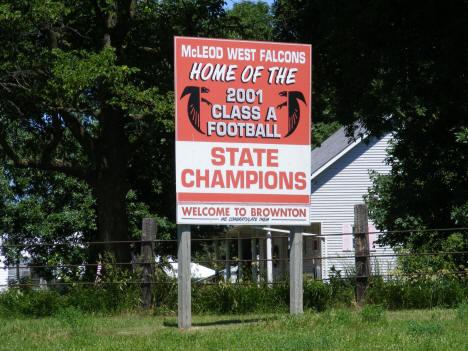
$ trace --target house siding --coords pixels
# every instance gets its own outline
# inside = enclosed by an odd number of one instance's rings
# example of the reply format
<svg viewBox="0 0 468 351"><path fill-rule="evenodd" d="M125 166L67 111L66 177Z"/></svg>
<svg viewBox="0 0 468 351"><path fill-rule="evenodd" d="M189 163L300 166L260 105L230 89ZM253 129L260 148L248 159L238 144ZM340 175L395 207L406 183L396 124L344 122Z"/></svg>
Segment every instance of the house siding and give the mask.
<svg viewBox="0 0 468 351"><path fill-rule="evenodd" d="M385 164L386 152L391 135L387 135L380 139L373 139L367 144L363 142L359 143L312 180L311 191L310 220L314 223L321 223L321 234L327 236L321 250L323 256L339 256L344 258L324 260L322 266L322 277L325 279L329 278L330 270L333 266L344 274L348 271L354 271L354 250L343 251L343 235L337 235L342 233L344 225L354 223L354 204L363 203L363 196L371 185L369 171L374 170L382 174L389 174L390 166ZM395 257L386 258L372 259L371 264L372 273L387 275L395 266ZM394 251L388 247L380 247L376 244L376 249L371 251L371 254L390 254Z"/></svg>

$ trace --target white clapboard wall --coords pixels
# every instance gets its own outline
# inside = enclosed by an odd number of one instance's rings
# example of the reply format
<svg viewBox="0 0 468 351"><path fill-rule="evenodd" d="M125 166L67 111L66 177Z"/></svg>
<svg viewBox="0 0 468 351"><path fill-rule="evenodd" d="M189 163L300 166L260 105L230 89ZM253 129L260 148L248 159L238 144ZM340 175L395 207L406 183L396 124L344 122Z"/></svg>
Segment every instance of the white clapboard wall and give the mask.
<svg viewBox="0 0 468 351"><path fill-rule="evenodd" d="M323 235L352 232L354 220L354 204L363 203L363 196L371 185L369 171L373 170L386 175L390 170L390 166L386 165L385 161L388 145L392 135L388 134L380 139L372 138L367 144L360 139L351 142L346 138L342 129L323 143L320 149L313 150L312 154L311 205L310 217L312 223L320 223L321 233ZM324 260L322 264L322 278L327 279L333 266L344 275L354 269L354 259L344 257L354 257L354 252L352 236L332 235L322 241L321 252L323 256L339 256L344 258ZM371 259L371 268L373 273L386 275L395 267L395 257ZM394 253L392 249L371 243L371 254L389 254ZM369 223L370 231L374 229L373 223ZM319 162L314 164L314 153ZM376 236L371 235L370 240L374 240Z"/></svg>

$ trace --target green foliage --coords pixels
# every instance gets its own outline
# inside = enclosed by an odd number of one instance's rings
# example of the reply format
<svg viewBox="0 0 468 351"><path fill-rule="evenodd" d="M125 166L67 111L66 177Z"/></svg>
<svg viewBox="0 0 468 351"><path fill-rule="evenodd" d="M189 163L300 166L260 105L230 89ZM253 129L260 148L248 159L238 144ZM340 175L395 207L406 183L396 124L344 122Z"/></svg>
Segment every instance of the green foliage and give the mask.
<svg viewBox="0 0 468 351"><path fill-rule="evenodd" d="M443 333L443 328L440 322L434 321L420 321L410 320L407 324L407 333L412 336L418 336L431 335Z"/></svg>
<svg viewBox="0 0 468 351"><path fill-rule="evenodd" d="M54 315L59 321L73 329L75 329L83 326L84 322L84 315L82 311L73 306L69 306L65 308L60 308Z"/></svg>
<svg viewBox="0 0 468 351"><path fill-rule="evenodd" d="M139 308L139 289L133 284L103 284L100 286L76 286L67 290L62 297L64 306L71 306L85 313L91 313L112 314L138 310Z"/></svg>
<svg viewBox="0 0 468 351"><path fill-rule="evenodd" d="M104 276L108 284L84 285L71 285L58 291L40 290L32 290L23 291L13 288L0 294L0 317L41 317L55 315L63 319L69 319L69 325L79 324L84 313L108 315L125 312L140 310L139 289L138 284L111 284L114 282L137 281L136 277L130 278L123 272L110 272ZM364 323L382 322L384 318L384 307L392 310L399 309L416 309L440 307L458 307L457 314L462 321L466 318L466 302L468 298L468 291L466 280L448 277L438 279L404 280L391 280L373 279L366 293L368 305L359 312L360 318ZM265 286L228 284L202 285L193 283L192 288L192 312L198 314L286 313L289 309L289 286L285 284L275 284L270 287ZM307 279L304 282L304 307L306 311L324 311L333 308L349 308L354 306L354 289L352 285L335 285ZM159 272L156 276L156 283L152 286L155 298L154 313L160 315L173 315L177 310L177 281ZM353 318L347 309L325 318L344 324L350 323Z"/></svg>
<svg viewBox="0 0 468 351"><path fill-rule="evenodd" d="M332 299L337 295L332 296L332 292L336 292L336 290L332 289L331 285L325 283L321 281L317 281L312 279L305 279L304 282L303 296L304 308L309 308L313 309L317 311L322 311L335 304L337 301Z"/></svg>
<svg viewBox="0 0 468 351"><path fill-rule="evenodd" d="M424 6L414 2L390 2L382 0L360 2L342 1L277 0L273 6L276 37L283 41L312 43L313 49L313 121L338 121L351 131L356 120L375 137L391 131L394 139L387 162L392 168L389 176L376 177L368 198L371 217L379 229L388 230L467 227L468 219L466 190L468 186L468 146L466 135L468 108L467 98L468 86L465 75L468 50L459 50L468 35L468 28L462 19L468 16L468 8L463 0L458 0L442 5L434 1ZM384 241L392 245L405 244L413 235L387 232ZM416 244L422 245L426 240L422 234ZM439 235L441 241L452 233L446 232ZM444 30L440 30L440 23L445 23Z"/></svg>
<svg viewBox="0 0 468 351"><path fill-rule="evenodd" d="M329 123L321 122L313 122L311 132L311 144L312 148L320 146L323 141L324 141L333 134L340 128L340 124L337 121Z"/></svg>
<svg viewBox="0 0 468 351"><path fill-rule="evenodd" d="M273 16L267 3L262 1L241 1L233 4L232 9L228 10L226 15L229 22L229 29L227 33L227 36L234 39L239 39L269 41L273 41Z"/></svg>
<svg viewBox="0 0 468 351"><path fill-rule="evenodd" d="M390 309L432 308L436 306L449 307L454 307L465 301L468 297L468 288L466 282L466 278L446 274L448 275L436 275L427 277L423 276L416 277L412 279L403 278L386 281L380 278L373 278L366 292L367 303L383 305Z"/></svg>
<svg viewBox="0 0 468 351"><path fill-rule="evenodd" d="M8 291L0 293L0 314L3 318L20 317L41 317L53 315L62 306L62 302L58 293L54 291L42 290L24 292L18 289L9 289Z"/></svg>
<svg viewBox="0 0 468 351"><path fill-rule="evenodd" d="M11 244L20 246L10 248L2 247L2 253L7 257L7 263L16 263L22 252L28 244L69 242L69 245L44 246L32 246L27 249L32 263L39 265L50 265L81 264L86 258L86 248L78 243L87 238L96 230L94 200L88 187L84 183L58 173L54 174L31 170L20 170L8 171L0 166L0 236L4 244ZM76 279L80 273L77 267L61 267L54 271L50 270L40 270L41 275L48 278L54 275L59 278Z"/></svg>
<svg viewBox="0 0 468 351"><path fill-rule="evenodd" d="M244 285L224 284L222 283L217 285L200 287L194 286L192 290L192 296L193 310L198 313L232 313L263 312L286 311L288 308L287 300L289 295L289 288L285 285L274 285L270 288L264 287L258 287L254 285Z"/></svg>
<svg viewBox="0 0 468 351"><path fill-rule="evenodd" d="M350 276L342 277L341 272L336 270L334 266L330 269L330 279L328 284L329 286L332 301L335 306L349 306L354 300L354 288L355 280Z"/></svg>
<svg viewBox="0 0 468 351"><path fill-rule="evenodd" d="M348 310L341 309L336 311L334 317L334 321L339 324L342 324L347 325L351 323L353 318L352 313Z"/></svg>
<svg viewBox="0 0 468 351"><path fill-rule="evenodd" d="M8 190L9 199L0 199L12 214L5 217L9 220L1 229L7 233L9 241L22 242L23 237L64 241L73 233L82 232L87 241L127 240L137 236L140 217L156 213L164 227L163 235L175 235L173 204L175 200L172 190L174 147L172 44L174 35L219 36L226 32L224 0L128 2L111 0L103 2L87 1L25 1L7 0L0 7L0 160L2 174L1 187ZM94 263L100 250L94 248L86 252L73 253L56 250L32 253L37 263L79 263L87 260ZM103 250L113 249L119 261L129 261L129 248L107 246ZM47 188L61 189L66 199L53 198ZM42 185L46 190L38 190L33 178L40 174L45 178ZM77 272L64 272L72 278ZM26 189L29 193L21 193L20 188ZM81 198L83 205L77 205Z"/></svg>
<svg viewBox="0 0 468 351"><path fill-rule="evenodd" d="M457 311L457 317L460 321L465 322L467 322L468 320L468 302L465 301L458 306Z"/></svg>
<svg viewBox="0 0 468 351"><path fill-rule="evenodd" d="M468 245L468 236L461 233L456 233L441 237L440 233L419 233L415 232L407 242L405 249L397 248L396 251L402 254L398 259L397 271L410 276L414 274L421 275L430 276L435 272L445 273L456 272L461 273L467 269L466 262L466 254L463 253ZM448 254L431 254L435 250L441 252L449 252ZM460 254L450 254L450 252L458 252ZM421 244L424 239L425 243Z"/></svg>
<svg viewBox="0 0 468 351"><path fill-rule="evenodd" d="M384 309L382 305L376 305L370 304L372 305L368 305L364 306L360 312L360 316L363 322L368 323L375 323L381 321L385 318L385 314Z"/></svg>

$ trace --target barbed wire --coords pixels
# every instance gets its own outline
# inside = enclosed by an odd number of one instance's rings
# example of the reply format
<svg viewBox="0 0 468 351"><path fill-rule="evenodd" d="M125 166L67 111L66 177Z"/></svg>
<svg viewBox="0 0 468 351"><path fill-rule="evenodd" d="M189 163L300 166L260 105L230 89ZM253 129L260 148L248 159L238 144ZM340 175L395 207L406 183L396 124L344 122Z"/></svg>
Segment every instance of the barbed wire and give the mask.
<svg viewBox="0 0 468 351"><path fill-rule="evenodd" d="M9 248L19 247L24 248L32 247L49 246L74 245L85 245L89 246L94 245L121 244L152 243L175 243L179 241L176 239L155 239L153 240L126 240L104 241L63 242L47 243L34 243L12 244L0 244L0 247ZM313 234L312 237L344 236L348 235L377 234L400 233L411 233L416 232L420 233L431 232L462 231L467 231L468 227L455 227L453 228L418 229L416 229L385 231L359 232L349 233L341 233ZM216 236L218 237L198 238L191 238L191 241L214 241L237 240L252 240L254 239L263 240L267 239L266 236L255 236L251 237L233 236ZM289 238L289 235L273 235L271 239ZM254 230L264 230L260 228L254 228ZM270 229L274 232L274 228Z"/></svg>
<svg viewBox="0 0 468 351"><path fill-rule="evenodd" d="M0 287L38 287L43 286L47 287L54 286L89 286L93 285L97 286L106 285L169 285L176 286L178 283L175 277L172 281L103 281L97 282L93 281L57 282L35 283L20 283L2 284ZM432 277L436 276L457 275L466 275L468 276L466 271L445 271L441 272L424 272L405 274L386 274L382 275L334 277L319 279L314 278L313 280L318 281L343 280L352 280L366 278L370 279L383 278L410 278L424 276L428 276ZM252 281L250 282L234 282L224 281L216 282L199 280L191 281L192 285L206 286L227 285L240 286L247 285L252 286L285 285L289 284L288 280L282 280L270 282L263 281L259 282Z"/></svg>
<svg viewBox="0 0 468 351"><path fill-rule="evenodd" d="M468 254L468 251L444 251L442 252L408 253L380 254L335 256L309 256L303 257L303 261L314 260L342 259L369 258L402 257L416 257L427 256L450 255L464 255ZM31 264L33 265L9 265L4 267L0 267L0 269L41 269L73 268L84 267L95 267L99 265L99 263L81 263L77 264L40 265ZM268 259L264 258L244 259L233 258L231 259L220 259L198 260L192 260L191 262L196 264L217 263L239 263L248 262L252 263L259 262L276 262L289 261L289 258L274 258ZM108 266L143 265L153 264L156 265L173 264L179 262L175 260L164 260L159 262L155 261L140 261L136 260L131 262L105 262L101 265Z"/></svg>

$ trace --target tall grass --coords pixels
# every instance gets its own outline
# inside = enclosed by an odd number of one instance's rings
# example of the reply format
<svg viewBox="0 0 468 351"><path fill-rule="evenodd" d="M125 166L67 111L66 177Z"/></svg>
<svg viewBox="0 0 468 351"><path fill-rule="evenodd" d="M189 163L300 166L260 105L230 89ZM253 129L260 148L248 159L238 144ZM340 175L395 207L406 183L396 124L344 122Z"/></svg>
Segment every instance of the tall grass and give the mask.
<svg viewBox="0 0 468 351"><path fill-rule="evenodd" d="M85 313L114 314L129 311L136 311L140 309L139 286L135 284L105 284L94 286L71 286L60 291L48 290L21 290L13 288L0 294L0 316L37 317L50 316L70 306ZM404 279L385 281L378 278L372 279L366 293L368 304L382 306L388 309L415 309L439 307L455 307L468 301L467 278L444 276L435 279ZM268 286L224 284L202 285L193 283L192 288L192 310L194 314L230 314L287 312L289 308L289 283ZM352 279L333 279L327 283L304 279L304 309L309 310L321 311L331 308L345 308L354 306L354 283ZM177 281L160 275L157 284L152 285L155 298L154 312L158 314L175 314L177 310Z"/></svg>

